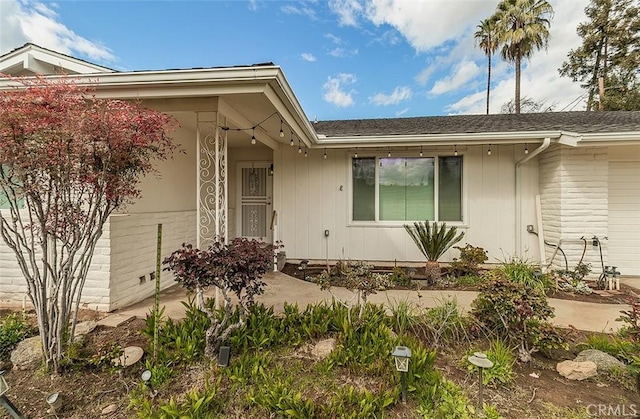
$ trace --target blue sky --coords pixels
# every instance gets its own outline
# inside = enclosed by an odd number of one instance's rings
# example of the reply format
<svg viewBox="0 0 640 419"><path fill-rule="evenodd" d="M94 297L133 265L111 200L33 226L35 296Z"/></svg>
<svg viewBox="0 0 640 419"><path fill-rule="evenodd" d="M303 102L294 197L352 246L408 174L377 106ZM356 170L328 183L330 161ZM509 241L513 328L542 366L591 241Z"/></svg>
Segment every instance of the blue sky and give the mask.
<svg viewBox="0 0 640 419"><path fill-rule="evenodd" d="M75 1L41 2L26 0L0 0L0 55L29 42L119 70L136 70L226 66L270 62L280 65L309 118L322 120L481 113L485 112L487 62L481 51L474 47L473 34L479 21L493 13L498 1L474 0L328 0L281 1L269 0L198 1ZM588 0L550 0L555 10L548 51L537 52L523 70L523 95L545 103L557 110L579 110L584 108L584 101L573 102L583 93L578 84L559 76L557 71L570 49L581 45L575 30L578 23L585 20L584 9ZM498 113L501 105L513 97L513 68L495 56L492 72L491 113Z"/></svg>

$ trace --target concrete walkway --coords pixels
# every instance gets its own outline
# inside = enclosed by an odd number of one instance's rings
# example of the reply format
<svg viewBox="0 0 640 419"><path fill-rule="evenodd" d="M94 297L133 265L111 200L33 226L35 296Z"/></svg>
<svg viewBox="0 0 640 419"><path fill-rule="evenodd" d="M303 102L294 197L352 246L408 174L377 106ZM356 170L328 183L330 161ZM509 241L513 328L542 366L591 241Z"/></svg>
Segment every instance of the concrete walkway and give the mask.
<svg viewBox="0 0 640 419"><path fill-rule="evenodd" d="M622 326L621 322L614 321L620 316L620 310L627 309L627 306L618 304L602 304L553 299L549 299L550 305L555 308L556 317L552 319L553 323L562 327L572 326L580 330L598 332L614 332ZM285 302L292 304L297 303L300 308L322 301L331 302L332 294L327 291L321 291L317 285L294 278L278 272L266 274L264 280L267 284L264 294L255 299L267 306L273 306L276 312L282 311ZM424 291L390 290L370 296L369 300L374 303L392 306L402 301L406 301L417 309L435 306L445 298L455 298L463 310L469 310L471 303L477 296L477 291ZM165 315L171 318L178 319L184 317L184 306L180 303L187 300L185 290L177 285L161 292L160 305L165 307ZM115 312L104 320L108 324L110 316L112 321L134 317L144 318L150 311L153 306L153 297L131 306ZM350 291L342 288L333 288L333 293L344 301L352 296ZM216 291L207 291L207 296L214 296Z"/></svg>

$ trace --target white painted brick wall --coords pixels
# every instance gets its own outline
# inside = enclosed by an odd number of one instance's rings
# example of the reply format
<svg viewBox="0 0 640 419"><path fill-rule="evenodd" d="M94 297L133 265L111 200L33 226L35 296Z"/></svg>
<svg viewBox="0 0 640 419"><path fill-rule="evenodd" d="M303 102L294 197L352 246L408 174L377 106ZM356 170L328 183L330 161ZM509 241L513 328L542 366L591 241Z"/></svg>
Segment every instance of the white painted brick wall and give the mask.
<svg viewBox="0 0 640 419"><path fill-rule="evenodd" d="M195 244L196 236L196 211L181 211L179 212L151 213L142 213L112 216L111 221L111 281L109 310L115 310L153 295L155 288L155 283L150 280L150 273L155 272L156 256L157 224L163 224L162 250L162 257L165 257L185 243ZM161 279L161 288L164 289L174 284L173 277L167 272L162 272ZM145 282L140 284L140 276L145 276Z"/></svg>
<svg viewBox="0 0 640 419"><path fill-rule="evenodd" d="M602 238L608 235L608 154L605 148L575 148L563 146L554 146L540 157L540 185L544 227L546 240L555 243L562 238L562 248L567 256L569 267L574 267L580 259L584 245L580 240L581 236L589 239L585 255L584 262L590 263L595 275L600 271L600 259L598 248L591 245L591 238L595 236ZM562 268L565 262L559 253L554 260L553 268ZM607 256L607 245L603 242L603 256L606 264ZM547 256L550 257L553 249L547 246Z"/></svg>

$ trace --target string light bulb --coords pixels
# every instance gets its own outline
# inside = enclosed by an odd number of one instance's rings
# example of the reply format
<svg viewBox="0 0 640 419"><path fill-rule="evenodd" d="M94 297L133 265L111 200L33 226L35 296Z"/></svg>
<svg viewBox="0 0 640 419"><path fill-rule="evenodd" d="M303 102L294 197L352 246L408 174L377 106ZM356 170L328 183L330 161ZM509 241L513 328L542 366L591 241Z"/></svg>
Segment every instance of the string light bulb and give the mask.
<svg viewBox="0 0 640 419"><path fill-rule="evenodd" d="M323 158L326 159L327 159L327 155L326 148L324 150Z"/></svg>
<svg viewBox="0 0 640 419"><path fill-rule="evenodd" d="M302 150L300 140L299 141L298 153L301 154L302 152Z"/></svg>
<svg viewBox="0 0 640 419"><path fill-rule="evenodd" d="M283 122L281 118L280 121L280 130L279 134L280 138L284 138L285 135L283 129Z"/></svg>
<svg viewBox="0 0 640 419"><path fill-rule="evenodd" d="M457 145L454 145L454 156L458 156Z"/></svg>
<svg viewBox="0 0 640 419"><path fill-rule="evenodd" d="M527 143L525 143L525 147L524 152L525 156L527 154L529 154L529 151Z"/></svg>
<svg viewBox="0 0 640 419"><path fill-rule="evenodd" d="M358 155L357 148L355 150L354 158L357 159L358 159Z"/></svg>
<svg viewBox="0 0 640 419"><path fill-rule="evenodd" d="M390 157L391 157L391 153L390 148L389 148L387 156Z"/></svg>
<svg viewBox="0 0 640 419"><path fill-rule="evenodd" d="M304 156L305 158L308 157L307 149L306 145L304 151Z"/></svg>
<svg viewBox="0 0 640 419"><path fill-rule="evenodd" d="M292 148L294 146L294 142L293 133L291 133L290 143L289 143Z"/></svg>
<svg viewBox="0 0 640 419"><path fill-rule="evenodd" d="M256 144L255 131L255 127L253 127L251 142L252 145L255 145Z"/></svg>
<svg viewBox="0 0 640 419"><path fill-rule="evenodd" d="M421 145L419 155L421 157L423 157L423 148Z"/></svg>
<svg viewBox="0 0 640 419"><path fill-rule="evenodd" d="M491 146L491 144L489 144L487 152L487 155L490 155L488 156L492 155Z"/></svg>

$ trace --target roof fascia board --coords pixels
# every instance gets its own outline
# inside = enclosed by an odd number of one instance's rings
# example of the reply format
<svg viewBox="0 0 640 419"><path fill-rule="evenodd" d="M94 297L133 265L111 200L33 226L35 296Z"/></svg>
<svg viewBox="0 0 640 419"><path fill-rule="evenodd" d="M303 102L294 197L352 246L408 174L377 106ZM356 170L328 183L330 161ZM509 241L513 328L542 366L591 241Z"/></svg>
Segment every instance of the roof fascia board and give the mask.
<svg viewBox="0 0 640 419"><path fill-rule="evenodd" d="M577 146L603 146L626 145L640 145L640 131L632 131L630 132L595 133L583 134Z"/></svg>
<svg viewBox="0 0 640 419"><path fill-rule="evenodd" d="M563 134L561 131L536 131L532 132L513 132L479 133L443 134L431 135L392 135L370 136L326 137L319 136L318 145L322 147L339 148L360 147L358 148L389 146L402 146L431 145L435 146L456 144L457 145L462 145L493 144L497 145L504 144L519 144L527 142L541 142L546 138L550 138L557 141Z"/></svg>
<svg viewBox="0 0 640 419"><path fill-rule="evenodd" d="M290 126L293 130L295 134L306 146L310 148L312 144L317 143L317 137L314 130L309 130L310 126L308 127L300 123L301 121L305 122L306 118L305 114L294 111L296 115L289 111L289 108L286 103L277 93L272 86L268 86L265 90L265 95L283 118ZM289 104L293 104L291 100L287 100Z"/></svg>
<svg viewBox="0 0 640 419"><path fill-rule="evenodd" d="M275 80L279 89L285 97L286 102L290 103L293 108L293 112L299 117L295 119L301 130L305 132L306 136L309 140L309 144L306 146L311 146L318 143L318 136L316 132L313 128L302 106L299 102L292 88L286 78L283 71L280 71Z"/></svg>
<svg viewBox="0 0 640 419"><path fill-rule="evenodd" d="M62 71L68 70L82 74L91 73L89 74L106 73L114 73L114 70L85 62L76 61L75 59L62 55L37 49L33 49L27 53L27 55L38 61L46 63L50 65L60 67Z"/></svg>

